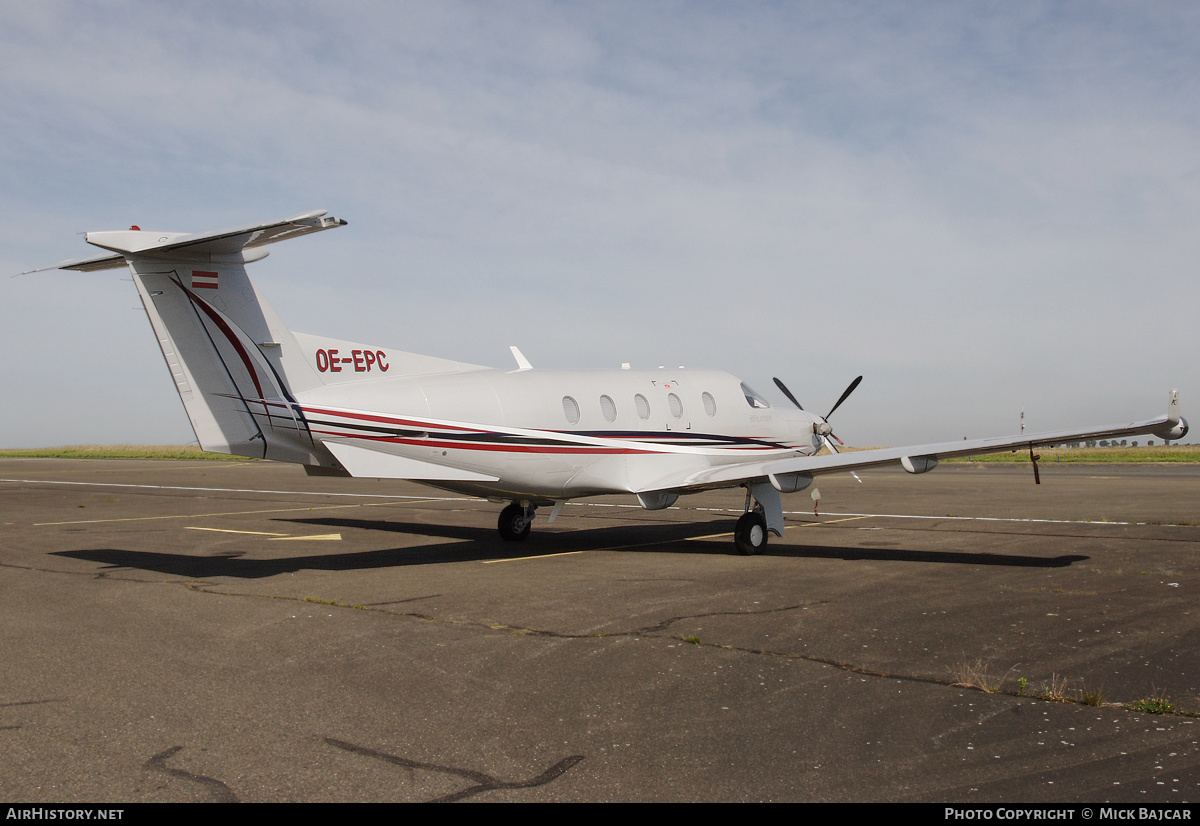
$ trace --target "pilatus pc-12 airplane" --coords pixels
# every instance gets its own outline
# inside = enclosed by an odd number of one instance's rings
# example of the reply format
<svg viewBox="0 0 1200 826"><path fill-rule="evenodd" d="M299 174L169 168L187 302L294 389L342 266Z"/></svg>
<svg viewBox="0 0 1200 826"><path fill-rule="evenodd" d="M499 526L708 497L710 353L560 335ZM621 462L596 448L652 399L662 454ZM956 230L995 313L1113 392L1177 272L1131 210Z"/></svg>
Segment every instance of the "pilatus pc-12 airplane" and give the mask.
<svg viewBox="0 0 1200 826"><path fill-rule="evenodd" d="M1006 437L837 453L827 419L804 410L780 380L774 380L795 407L776 408L732 374L692 370L535 370L515 346L516 370L503 370L289 331L247 276L246 265L266 257L268 244L346 225L318 210L279 221L198 234L130 230L87 233L86 241L111 253L45 268L93 271L128 266L200 446L206 450L302 464L313 475L406 479L507 504L499 516L499 531L507 541L526 538L538 507L552 506L552 521L568 499L603 494L633 494L645 509L669 508L681 494L718 488L745 487L747 504L734 532L736 548L747 555L764 552L768 533L783 535L782 494L804 490L817 475L897 463L914 475L933 469L942 458L1023 448L1087 439L1151 434L1177 440L1189 430L1173 390L1166 416L1124 424ZM833 409L858 385L856 378Z"/></svg>

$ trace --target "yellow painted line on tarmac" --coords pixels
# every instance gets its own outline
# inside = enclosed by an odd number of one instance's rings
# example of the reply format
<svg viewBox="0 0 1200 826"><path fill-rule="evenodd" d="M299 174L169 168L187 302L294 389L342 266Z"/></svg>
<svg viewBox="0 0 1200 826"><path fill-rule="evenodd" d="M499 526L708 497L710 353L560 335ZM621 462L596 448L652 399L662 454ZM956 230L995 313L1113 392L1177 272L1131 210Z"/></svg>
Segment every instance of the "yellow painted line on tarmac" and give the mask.
<svg viewBox="0 0 1200 826"><path fill-rule="evenodd" d="M323 540L328 541L339 541L343 538L340 533L334 533L332 534L298 536L275 536L269 541L295 541L308 540L319 541Z"/></svg>
<svg viewBox="0 0 1200 826"><path fill-rule="evenodd" d="M558 553L529 556L515 557L501 559L483 560L483 564L488 564L548 558L562 556L581 554L584 551L572 551L570 552L562 552Z"/></svg>
<svg viewBox="0 0 1200 826"><path fill-rule="evenodd" d="M809 527L817 525L822 525L862 519L874 518L874 515L858 515L839 519L825 520L820 522L806 523L798 527Z"/></svg>
<svg viewBox="0 0 1200 826"><path fill-rule="evenodd" d="M184 529L192 530L267 537L272 541L295 540L331 540L340 541L342 538L340 533L302 536L292 536L283 533L239 530L208 527L188 526Z"/></svg>
<svg viewBox="0 0 1200 826"><path fill-rule="evenodd" d="M716 539L733 536L733 532L727 532L716 534L691 537L684 537L688 541L694 541L701 540Z"/></svg>
<svg viewBox="0 0 1200 826"><path fill-rule="evenodd" d="M287 534L271 532L249 531L217 528L211 527L186 526L185 529L190 530L251 535L275 537L286 537Z"/></svg>

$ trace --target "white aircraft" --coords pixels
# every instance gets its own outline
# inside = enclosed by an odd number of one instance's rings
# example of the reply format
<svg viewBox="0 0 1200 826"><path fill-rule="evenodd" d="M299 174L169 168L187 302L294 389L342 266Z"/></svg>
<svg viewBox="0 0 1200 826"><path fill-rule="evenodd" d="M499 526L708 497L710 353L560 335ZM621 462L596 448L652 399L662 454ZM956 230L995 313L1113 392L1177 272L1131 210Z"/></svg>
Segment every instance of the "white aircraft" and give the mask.
<svg viewBox="0 0 1200 826"><path fill-rule="evenodd" d="M763 553L769 532L781 537L785 524L780 494L801 491L820 474L898 463L911 474L929 472L941 458L1022 449L1049 444L1150 433L1164 439L1179 439L1188 432L1173 390L1166 416L1128 424L837 454L827 419L805 411L779 379L775 380L796 409L775 407L737 378L724 372L676 369L559 371L534 369L516 347L511 347L518 368L509 371L288 331L247 276L245 265L266 257L268 244L347 224L321 210L278 221L201 234L131 230L87 233L86 241L112 253L44 268L94 271L128 266L199 443L204 450L303 464L311 475L406 479L507 504L499 516L499 531L506 541L525 539L538 506L552 506L551 522L568 499L601 494L634 494L646 510L669 508L681 494L717 488L745 487L747 505L734 530L736 548L744 554ZM833 409L858 385L858 377ZM833 452L816 456L823 444Z"/></svg>

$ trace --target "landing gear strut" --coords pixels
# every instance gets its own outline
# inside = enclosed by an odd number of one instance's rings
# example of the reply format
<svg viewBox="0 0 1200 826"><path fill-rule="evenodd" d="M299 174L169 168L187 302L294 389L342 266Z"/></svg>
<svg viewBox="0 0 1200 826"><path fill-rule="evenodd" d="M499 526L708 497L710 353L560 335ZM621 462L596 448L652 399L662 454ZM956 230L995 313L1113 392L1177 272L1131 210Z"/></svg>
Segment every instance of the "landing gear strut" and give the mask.
<svg viewBox="0 0 1200 826"><path fill-rule="evenodd" d="M528 537L536 510L536 506L527 506L512 502L501 511L498 522L498 529L502 538L507 541L522 541Z"/></svg>

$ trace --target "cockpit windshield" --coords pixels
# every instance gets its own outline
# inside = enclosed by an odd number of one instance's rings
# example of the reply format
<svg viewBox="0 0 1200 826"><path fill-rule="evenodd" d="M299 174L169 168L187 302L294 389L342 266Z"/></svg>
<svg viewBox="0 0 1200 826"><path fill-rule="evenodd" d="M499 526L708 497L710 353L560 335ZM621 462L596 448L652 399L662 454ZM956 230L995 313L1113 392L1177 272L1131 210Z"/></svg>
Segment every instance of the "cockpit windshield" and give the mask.
<svg viewBox="0 0 1200 826"><path fill-rule="evenodd" d="M759 409L765 409L770 408L769 402L761 395L744 383L741 383L741 388L747 402L752 408Z"/></svg>

